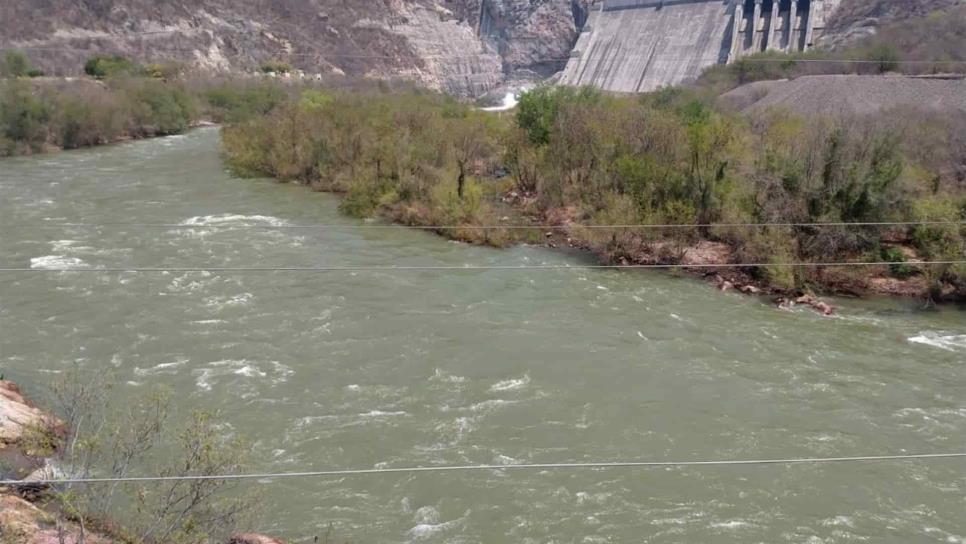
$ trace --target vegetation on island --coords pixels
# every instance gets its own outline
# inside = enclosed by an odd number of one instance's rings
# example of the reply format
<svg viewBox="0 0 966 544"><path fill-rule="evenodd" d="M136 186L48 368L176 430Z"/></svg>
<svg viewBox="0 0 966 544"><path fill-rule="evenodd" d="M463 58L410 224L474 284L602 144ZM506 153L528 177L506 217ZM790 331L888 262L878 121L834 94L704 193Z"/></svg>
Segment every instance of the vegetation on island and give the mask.
<svg viewBox="0 0 966 544"><path fill-rule="evenodd" d="M610 96L591 89L543 87L524 95L514 116L479 112L452 99L429 93L347 93L307 90L266 114L225 128L223 145L228 162L238 174L275 177L345 194L341 209L358 217L380 215L408 225L497 225L511 213L536 221L584 225L703 224L703 229L648 228L574 229L571 234L613 262L679 262L685 249L704 239L728 246L731 262L778 263L839 260L882 261L897 243L907 241L926 260L962 260L964 231L957 226L879 227L771 227L755 229L712 225L742 223L880 222L910 220L959 221L966 217L966 190L950 173L964 153L951 149L946 162L936 153L966 127L966 120L955 116L908 116L902 112L849 118L803 118L777 111L752 119L718 110L698 92L676 88L639 96ZM825 282L822 269L774 266L750 270L768 285L791 288ZM954 266L914 267L935 290L966 288L966 270ZM442 233L467 241L500 245L520 238L520 232L449 228ZM892 267L894 274L908 277L909 269Z"/></svg>
<svg viewBox="0 0 966 544"><path fill-rule="evenodd" d="M183 78L184 68L180 63L157 63L141 66L121 56L94 56L85 63L85 70L90 79L28 79L34 72L26 56L19 52L7 52L0 66L0 128L0 157L38 153L50 149L70 149L105 144L121 140L182 133L200 119L235 122L251 116L265 114L288 96L284 87L257 79Z"/></svg>

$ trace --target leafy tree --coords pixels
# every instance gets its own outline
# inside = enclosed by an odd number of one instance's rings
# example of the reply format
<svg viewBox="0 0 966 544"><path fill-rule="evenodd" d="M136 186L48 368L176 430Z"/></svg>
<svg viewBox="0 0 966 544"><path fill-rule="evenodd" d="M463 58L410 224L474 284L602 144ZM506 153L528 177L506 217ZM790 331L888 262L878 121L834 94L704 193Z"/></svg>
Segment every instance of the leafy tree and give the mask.
<svg viewBox="0 0 966 544"><path fill-rule="evenodd" d="M522 94L517 109L516 119L519 126L526 131L532 143L540 145L548 144L559 112L563 104L590 105L600 101L600 92L590 87L585 87L578 90L568 87L559 87L543 86Z"/></svg>
<svg viewBox="0 0 966 544"><path fill-rule="evenodd" d="M158 79L167 80L171 80L176 78L182 74L185 70L184 64L179 62L169 61L171 62L153 63L149 64L144 67L143 71L145 75Z"/></svg>
<svg viewBox="0 0 966 544"><path fill-rule="evenodd" d="M88 75L98 79L102 79L127 75L135 75L141 73L142 69L135 63L129 59L119 55L115 55L105 56L99 55L90 58L84 65L84 72Z"/></svg>
<svg viewBox="0 0 966 544"><path fill-rule="evenodd" d="M20 51L11 50L5 53L2 64L0 64L0 76L9 77L23 77L29 75L31 70L29 61L26 55Z"/></svg>
<svg viewBox="0 0 966 544"><path fill-rule="evenodd" d="M16 144L21 144L33 151L39 151L47 140L47 124L51 117L48 105L34 95L31 88L24 82L16 81L5 82L0 84L0 134L7 140L6 149L0 149L0 153L11 154Z"/></svg>
<svg viewBox="0 0 966 544"><path fill-rule="evenodd" d="M894 71L898 68L900 59L899 51L891 44L877 44L870 49L867 55L867 60L876 61L875 67L879 73L884 73Z"/></svg>
<svg viewBox="0 0 966 544"><path fill-rule="evenodd" d="M281 74L286 74L292 72L293 69L290 63L278 60L273 60L262 63L259 68L260 72L268 74L270 73Z"/></svg>

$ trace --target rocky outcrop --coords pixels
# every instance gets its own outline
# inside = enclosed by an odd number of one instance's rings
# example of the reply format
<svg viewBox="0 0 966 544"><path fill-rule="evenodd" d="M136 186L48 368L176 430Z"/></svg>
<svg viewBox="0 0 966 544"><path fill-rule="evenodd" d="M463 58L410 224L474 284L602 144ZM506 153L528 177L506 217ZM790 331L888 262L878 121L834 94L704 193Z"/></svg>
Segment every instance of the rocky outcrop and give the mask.
<svg viewBox="0 0 966 544"><path fill-rule="evenodd" d="M268 60L282 60L312 76L329 77L346 76L413 79L429 87L464 95L478 95L498 85L508 73L528 69L546 76L561 68L577 35L575 17L581 13L578 0L168 0L161 2L153 0L4 0L0 13L0 48L22 48L36 65L51 75L74 75L80 73L86 59L95 54L122 54L144 63L176 60L206 71L252 71Z"/></svg>
<svg viewBox="0 0 966 544"><path fill-rule="evenodd" d="M81 528L69 522L57 523L55 516L44 511L23 499L12 495L0 495L0 542L8 542L20 544L57 544L64 543L71 544L82 542L89 544L110 544L114 541L104 536L89 532L83 532L83 537Z"/></svg>
<svg viewBox="0 0 966 544"><path fill-rule="evenodd" d="M525 70L544 76L549 76L563 69L577 38L578 31L586 16L587 4L585 0L477 0L481 4L480 23L480 34L489 45L499 51L509 73Z"/></svg>
<svg viewBox="0 0 966 544"><path fill-rule="evenodd" d="M33 429L56 429L62 425L59 421L40 410L32 403L24 397L17 385L9 381L0 380L0 449L16 444L21 441L26 433Z"/></svg>
<svg viewBox="0 0 966 544"><path fill-rule="evenodd" d="M962 0L842 0L827 18L825 29L816 45L823 48L836 49L849 45L865 37L875 34L879 27L897 21L928 16L932 12L966 5Z"/></svg>

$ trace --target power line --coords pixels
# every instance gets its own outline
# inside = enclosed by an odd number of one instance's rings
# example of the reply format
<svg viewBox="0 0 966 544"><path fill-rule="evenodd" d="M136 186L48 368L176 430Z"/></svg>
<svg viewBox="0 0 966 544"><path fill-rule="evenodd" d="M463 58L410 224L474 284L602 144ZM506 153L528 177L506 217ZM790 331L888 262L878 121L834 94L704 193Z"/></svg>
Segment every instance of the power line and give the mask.
<svg viewBox="0 0 966 544"><path fill-rule="evenodd" d="M773 63L843 63L866 64L917 64L932 65L936 64L947 65L966 65L966 60L891 60L887 61L863 59L844 59L762 58L740 57L732 62ZM399 60L399 56L370 54L346 54L317 52L309 53L282 52L277 55L283 57L369 59L386 59ZM89 53L93 50L67 47L34 46L14 47L4 47L3 50L38 51L66 51L84 53ZM415 52L411 52L419 59L461 59L476 58L486 55L499 57L499 53L483 51L472 55L419 55ZM538 62L560 62L574 60L583 60L590 57L574 56L541 58ZM157 53L196 53L198 49L182 48L166 48L162 46L157 49ZM662 59L671 62L688 62L694 60L693 56L670 59ZM647 55L623 55L624 58L645 58Z"/></svg>
<svg viewBox="0 0 966 544"><path fill-rule="evenodd" d="M920 459L925 460L956 458L966 458L966 452L952 452L954 453L905 454L843 457L730 460L581 462L565 463L536 463L508 465L453 465L414 467L332 470L294 472L203 475L126 477L47 479L27 481L13 480L0 480L0 485L6 486L15 485L78 484L131 482L155 482L221 480L240 480L335 476L349 476L385 474L498 470L585 469L681 467L761 465L873 462Z"/></svg>
<svg viewBox="0 0 966 544"><path fill-rule="evenodd" d="M59 229L142 228L179 230L204 229L262 229L297 230L301 229L338 230L514 230L617 229L678 229L701 228L756 228L767 227L798 228L896 226L966 226L966 221L897 221L893 222L798 222L776 223L714 223L692 224L624 224L592 225L580 224L556 225L543 224L473 225L404 225L382 224L250 224L134 223L113 222L103 223L44 223L22 224L0 224L0 230L27 229Z"/></svg>
<svg viewBox="0 0 966 544"><path fill-rule="evenodd" d="M254 267L117 267L91 268L20 268L14 267L0 268L0 273L18 273L22 272L43 273L71 272L88 273L169 273L208 272L240 273L283 272L402 272L425 271L513 271L580 270L687 269L701 268L710 269L761 268L774 267L828 267L905 265L909 266L932 265L966 265L966 260L947 260L943 261L917 261L812 262L760 263L649 264L551 265L426 265L402 266L364 266Z"/></svg>

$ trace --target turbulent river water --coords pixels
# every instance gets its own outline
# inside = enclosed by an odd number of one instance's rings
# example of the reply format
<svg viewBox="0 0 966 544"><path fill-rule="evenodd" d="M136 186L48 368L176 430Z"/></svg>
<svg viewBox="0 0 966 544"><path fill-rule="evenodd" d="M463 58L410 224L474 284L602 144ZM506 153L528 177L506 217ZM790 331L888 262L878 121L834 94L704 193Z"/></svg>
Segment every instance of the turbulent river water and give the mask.
<svg viewBox="0 0 966 544"><path fill-rule="evenodd" d="M952 306L925 312L914 301L838 301L838 317L777 309L764 300L718 291L700 282L663 273L577 270L309 273L132 273L10 272L0 274L0 365L4 374L41 397L52 375L74 365L116 376L118 405L158 383L174 389L181 418L192 409L217 410L229 428L253 442L253 462L259 472L454 464L503 464L609 460L685 460L866 455L966 450L966 312ZM582 470L491 471L255 481L265 500L259 530L301 542L332 524L338 537L355 542L896 542L966 543L966 461L954 459L853 464ZM148 223L221 225L356 224L337 212L337 197L268 181L232 179L219 160L216 128L177 137L0 162L0 258L4 267L98 267L424 265L582 263L588 258L535 247L496 250L451 243L431 234L405 230L152 229L118 225L95 228L37 228L44 223Z"/></svg>

